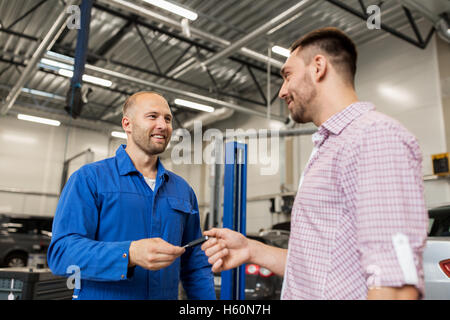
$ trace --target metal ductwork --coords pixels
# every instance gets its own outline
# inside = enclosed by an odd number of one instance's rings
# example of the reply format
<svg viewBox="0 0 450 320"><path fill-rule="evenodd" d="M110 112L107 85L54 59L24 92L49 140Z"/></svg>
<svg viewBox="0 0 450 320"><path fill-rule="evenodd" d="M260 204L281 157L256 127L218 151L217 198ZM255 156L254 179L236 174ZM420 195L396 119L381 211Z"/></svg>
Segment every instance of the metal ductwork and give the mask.
<svg viewBox="0 0 450 320"><path fill-rule="evenodd" d="M234 110L224 107L219 109L218 109L211 113L203 113L197 116L182 123L183 128L189 130L189 131L193 130L195 121L196 122L201 122L202 126L206 126L212 123L219 121L224 120L230 117L234 114Z"/></svg>
<svg viewBox="0 0 450 320"><path fill-rule="evenodd" d="M99 2L118 9L124 10L147 19L158 22L171 27L181 30L183 29L182 23L176 20L170 18L139 5L137 5L128 1L118 0L96 0ZM230 46L232 43L226 40L193 27L189 27L190 31L192 35L206 41L213 43L218 46L226 48ZM275 59L266 56L248 48L242 48L240 53L252 59L265 63L270 60L272 65L281 69L283 63Z"/></svg>
<svg viewBox="0 0 450 320"><path fill-rule="evenodd" d="M303 0L298 3L269 21L264 23L248 34L244 36L235 42L230 44L224 49L201 62L195 62L178 73L173 77L177 78L186 73L199 67L205 67L230 56L236 51L245 52L242 49L250 50L243 47L257 37L261 36L275 27L295 16L300 12L305 10L310 6L318 3L311 0ZM272 58L266 58L264 62L272 61ZM279 62L275 65L279 67Z"/></svg>
<svg viewBox="0 0 450 320"><path fill-rule="evenodd" d="M414 10L420 13L421 15L432 23L438 34L443 40L450 43L450 1L446 0L429 0L425 1L421 0L399 0L403 5L409 9Z"/></svg>
<svg viewBox="0 0 450 320"><path fill-rule="evenodd" d="M441 15L442 17L435 25L435 27L440 37L447 42L450 43L450 13L448 14L446 13Z"/></svg>

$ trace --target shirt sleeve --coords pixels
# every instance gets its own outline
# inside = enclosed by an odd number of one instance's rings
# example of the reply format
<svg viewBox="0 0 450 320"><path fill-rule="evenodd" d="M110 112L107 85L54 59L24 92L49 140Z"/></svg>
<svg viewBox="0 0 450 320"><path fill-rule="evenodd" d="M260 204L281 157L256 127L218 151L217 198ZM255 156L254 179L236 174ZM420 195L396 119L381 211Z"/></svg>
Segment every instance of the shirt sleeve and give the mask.
<svg viewBox="0 0 450 320"><path fill-rule="evenodd" d="M361 264L366 273L367 284L368 288L377 287L400 287L406 285L414 285L423 297L424 291L424 279L422 261L422 256L426 241L428 219L424 200L420 150L416 139L404 129L391 124L381 123L375 123L368 128L362 138L357 158L355 199L357 239L358 246L361 256Z"/></svg>
<svg viewBox="0 0 450 320"><path fill-rule="evenodd" d="M195 300L215 300L216 298L214 287L214 279L211 267L205 254L201 249L201 246L196 246L188 249L181 257L181 273L180 275L183 287L186 292L188 299ZM182 243L187 243L201 237L202 235L200 227L200 223L198 205L196 197L193 191L191 191L191 201L193 204L193 213L188 216L183 235Z"/></svg>
<svg viewBox="0 0 450 320"><path fill-rule="evenodd" d="M81 168L72 175L64 187L57 206L52 229L52 238L47 255L48 265L54 274L64 276L70 276L67 270L74 266L80 270L80 279L100 281L108 281L123 280L132 275L134 270L128 268L129 247L132 241L114 242L95 241L99 215L95 178L87 169Z"/></svg>

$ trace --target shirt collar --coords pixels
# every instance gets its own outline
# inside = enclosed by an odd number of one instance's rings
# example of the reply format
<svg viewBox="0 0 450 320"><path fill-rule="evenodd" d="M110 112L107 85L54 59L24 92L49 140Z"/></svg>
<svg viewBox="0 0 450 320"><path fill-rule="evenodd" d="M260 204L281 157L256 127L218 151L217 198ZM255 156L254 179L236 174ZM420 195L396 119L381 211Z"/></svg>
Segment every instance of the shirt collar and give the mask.
<svg viewBox="0 0 450 320"><path fill-rule="evenodd" d="M372 103L366 102L357 102L350 105L343 110L329 118L329 119L322 124L323 127L333 134L337 135L354 120L359 117L363 114L367 112L375 109L375 107Z"/></svg>
<svg viewBox="0 0 450 320"><path fill-rule="evenodd" d="M116 159L118 167L119 173L121 175L126 175L134 172L139 173L139 172L135 167L131 159L125 149L127 145L121 144L116 152ZM164 178L168 182L169 175L168 173L162 164L158 156L157 163L157 179Z"/></svg>
<svg viewBox="0 0 450 320"><path fill-rule="evenodd" d="M322 143L330 134L339 135L345 127L346 127L354 120L363 114L367 112L375 109L375 107L372 103L366 102L356 102L346 107L345 109L334 115L327 120L319 127L317 132L313 134L312 138L313 142L316 147L320 146Z"/></svg>

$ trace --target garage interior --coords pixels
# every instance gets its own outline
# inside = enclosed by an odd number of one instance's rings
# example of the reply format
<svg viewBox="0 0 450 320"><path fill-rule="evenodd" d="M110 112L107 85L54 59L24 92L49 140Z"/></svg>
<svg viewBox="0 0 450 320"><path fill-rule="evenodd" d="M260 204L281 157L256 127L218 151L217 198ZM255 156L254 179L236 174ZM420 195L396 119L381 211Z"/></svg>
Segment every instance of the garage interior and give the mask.
<svg viewBox="0 0 450 320"><path fill-rule="evenodd" d="M223 167L198 159L193 147L186 163L174 162L171 155L183 129L195 136L195 121L202 121L200 136L209 129L216 129L225 134L228 129L243 130L237 141L250 144L252 131L271 130L279 132L279 143L268 149L266 159L258 158L256 149L248 149L248 156L258 159L247 166L246 233L256 235L267 234L276 225L285 227L290 220L292 205L303 169L307 163L313 147L311 136L317 128L312 124L293 124L286 103L277 96L283 81L279 71L287 57L281 54L299 37L315 29L328 26L339 28L348 34L358 47L356 90L360 100L373 102L378 110L397 120L418 138L423 157L423 176L427 209L450 204L449 170L437 174L432 157L450 151L450 1L389 0L385 1L351 0L275 0L173 0L169 2L193 11L198 17L189 20L144 0L95 0L92 5L88 30L76 17L82 1L60 0L0 0L0 215L16 217L53 217L61 191L68 178L83 165L114 156L118 147L127 142L121 124L123 104L130 95L139 91L158 91L167 99L173 114L173 133L171 145L160 157L165 167L183 177L194 189L198 201L202 228L221 226L223 211ZM84 31L87 42L85 71L77 108L68 108L79 33ZM381 10L381 27L368 29L368 5L377 5ZM200 111L184 105L183 100L212 107L212 112ZM28 121L32 116L54 121L46 124ZM8 222L1 225L7 229L19 228L20 222ZM203 138L201 154L209 143ZM270 169L272 174L261 174Z"/></svg>

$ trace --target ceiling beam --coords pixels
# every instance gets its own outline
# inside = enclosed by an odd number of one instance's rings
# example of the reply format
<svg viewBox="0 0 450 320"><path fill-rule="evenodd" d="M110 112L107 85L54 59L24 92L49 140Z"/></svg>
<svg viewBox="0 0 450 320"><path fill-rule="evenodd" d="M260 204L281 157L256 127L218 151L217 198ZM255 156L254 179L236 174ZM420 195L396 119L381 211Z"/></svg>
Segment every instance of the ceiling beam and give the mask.
<svg viewBox="0 0 450 320"><path fill-rule="evenodd" d="M189 38L183 36L177 33L169 31L165 29L146 22L139 19L137 19L134 21L137 25L145 27L149 29L171 37L183 42L191 45L208 51L217 54L218 50L199 42ZM97 2L95 2L93 6L96 9L110 14L128 21L134 19L132 16L128 15L104 5ZM258 64L235 57L229 57L230 60L241 64L248 65L254 69L266 73L266 68ZM242 51L242 54L245 56L247 52L247 57L260 62L267 63L267 60L263 60L265 56L259 53L254 52L248 49ZM271 60L271 65L280 68L284 64L275 59ZM273 71L272 75L278 78L282 78L279 72ZM225 46L231 44L230 42L226 41L226 43L218 46ZM254 59L257 55L259 59Z"/></svg>
<svg viewBox="0 0 450 320"><path fill-rule="evenodd" d="M98 0L98 2L108 5L112 7L127 11L147 19L165 24L167 26L173 27L179 30L182 30L181 22L162 15L143 7L127 1L119 0ZM210 42L223 48L226 48L231 45L231 42L203 31L194 27L190 27L190 31L192 35L203 40ZM270 59L272 65L280 69L283 63L279 61L252 50L245 48L246 50L241 50L241 54L255 60L265 63Z"/></svg>
<svg viewBox="0 0 450 320"><path fill-rule="evenodd" d="M45 53L51 48L63 30L66 26L66 6L64 6L53 24L27 64L25 69L19 78L17 82L6 98L4 103L0 109L0 115L5 115L9 111L20 94L23 87L28 80L32 77L36 70L36 66ZM71 5L77 2L76 0L69 0L67 5Z"/></svg>
<svg viewBox="0 0 450 320"><path fill-rule="evenodd" d="M217 62L232 55L237 51L243 49L245 45L254 39L260 36L281 23L302 11L303 11L316 2L317 5L317 0L303 0L298 3L282 13L268 21L264 23L253 31L243 37L235 42L231 44L224 49L202 62L201 63L197 62L186 68L182 70L183 71L179 73L174 77L178 77L190 71L203 66L207 66ZM272 60L272 58L267 58L266 63L269 59ZM275 64L275 66L279 67L279 64Z"/></svg>

